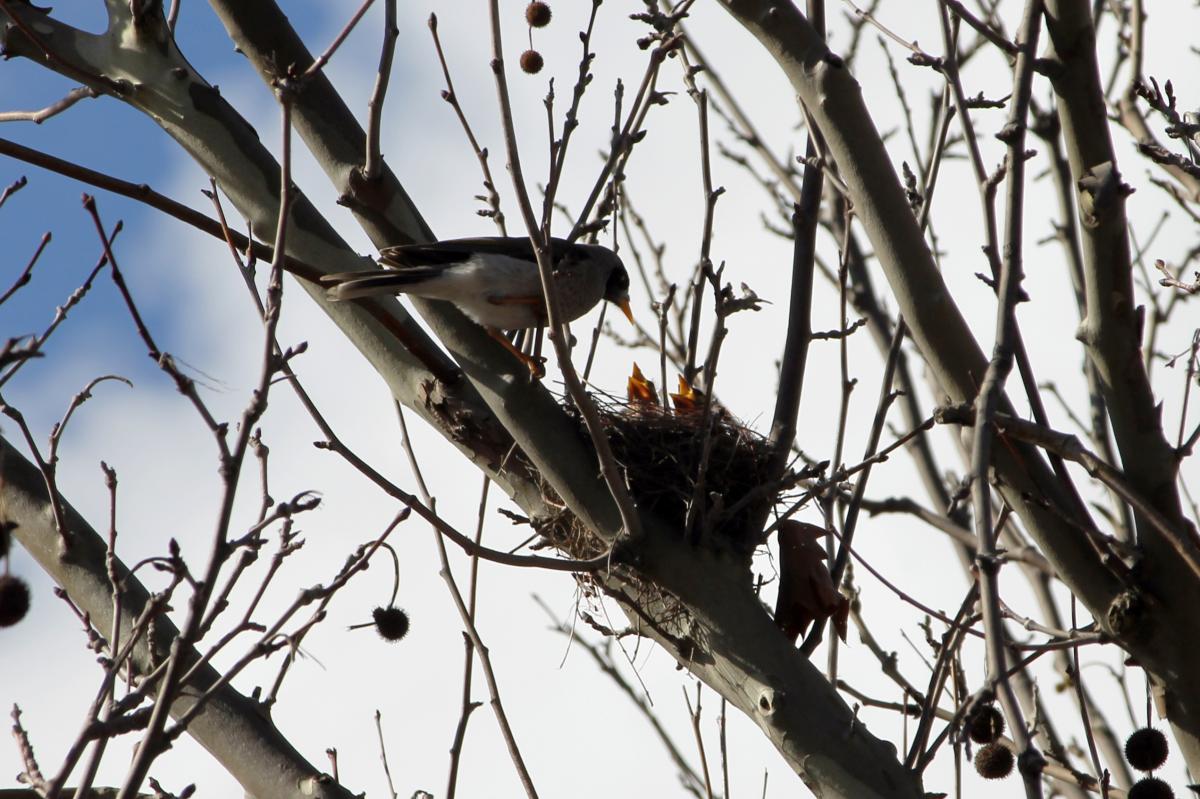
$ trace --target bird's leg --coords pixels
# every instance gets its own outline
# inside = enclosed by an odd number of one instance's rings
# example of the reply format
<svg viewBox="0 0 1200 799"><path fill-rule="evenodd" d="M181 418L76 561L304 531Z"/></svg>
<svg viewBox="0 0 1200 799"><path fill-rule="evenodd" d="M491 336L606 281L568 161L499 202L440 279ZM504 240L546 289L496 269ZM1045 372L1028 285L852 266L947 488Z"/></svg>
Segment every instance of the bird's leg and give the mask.
<svg viewBox="0 0 1200 799"><path fill-rule="evenodd" d="M542 353L544 335L544 328L539 327L534 329L533 330L533 341L532 356L540 360L544 360Z"/></svg>
<svg viewBox="0 0 1200 799"><path fill-rule="evenodd" d="M531 354L530 343L531 345L531 338L530 334L532 329L525 328L502 331L504 336L512 343L514 347L523 353L527 354Z"/></svg>
<svg viewBox="0 0 1200 799"><path fill-rule="evenodd" d="M485 326L486 332L527 366L533 379L540 380L545 374L545 369L542 360L527 355L515 347L499 329Z"/></svg>

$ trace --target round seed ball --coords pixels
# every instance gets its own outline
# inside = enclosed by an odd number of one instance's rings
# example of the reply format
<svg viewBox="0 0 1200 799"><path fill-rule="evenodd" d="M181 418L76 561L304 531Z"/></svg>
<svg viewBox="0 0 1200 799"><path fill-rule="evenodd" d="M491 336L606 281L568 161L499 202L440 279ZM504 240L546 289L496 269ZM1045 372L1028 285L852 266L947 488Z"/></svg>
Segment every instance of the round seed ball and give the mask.
<svg viewBox="0 0 1200 799"><path fill-rule="evenodd" d="M531 27L539 28L544 27L550 23L552 17L552 13L549 5L539 0L535 0L527 5L525 12L526 20Z"/></svg>
<svg viewBox="0 0 1200 799"><path fill-rule="evenodd" d="M1127 795L1129 799L1174 799L1175 794L1167 783L1157 778L1151 777L1146 777L1134 783Z"/></svg>
<svg viewBox="0 0 1200 799"><path fill-rule="evenodd" d="M974 713L968 722L968 732L970 739L979 744L987 744L995 742L1004 732L1005 726L1003 715L998 708L990 704L981 707Z"/></svg>
<svg viewBox="0 0 1200 799"><path fill-rule="evenodd" d="M520 66L523 71L528 74L536 74L541 71L544 65L544 60L541 54L535 50L531 49L523 52L519 60Z"/></svg>
<svg viewBox="0 0 1200 799"><path fill-rule="evenodd" d="M392 606L390 607L377 607L373 612L373 618L376 629L382 638L392 642L401 640L407 633L409 629L409 618L406 612L399 608Z"/></svg>
<svg viewBox="0 0 1200 799"><path fill-rule="evenodd" d="M974 760L974 765L978 774L986 779L992 780L1005 778L1012 772L1015 762L1015 758L1011 750L1001 744L991 743L979 749L976 753Z"/></svg>
<svg viewBox="0 0 1200 799"><path fill-rule="evenodd" d="M1169 749L1166 737L1162 732L1153 728L1147 727L1136 730L1130 735L1125 744L1125 756L1130 765L1140 771L1152 771L1163 765L1167 758Z"/></svg>
<svg viewBox="0 0 1200 799"><path fill-rule="evenodd" d="M24 618L30 607L30 593L27 584L20 578L10 575L1 575L0 580L0 627L6 627L14 625Z"/></svg>

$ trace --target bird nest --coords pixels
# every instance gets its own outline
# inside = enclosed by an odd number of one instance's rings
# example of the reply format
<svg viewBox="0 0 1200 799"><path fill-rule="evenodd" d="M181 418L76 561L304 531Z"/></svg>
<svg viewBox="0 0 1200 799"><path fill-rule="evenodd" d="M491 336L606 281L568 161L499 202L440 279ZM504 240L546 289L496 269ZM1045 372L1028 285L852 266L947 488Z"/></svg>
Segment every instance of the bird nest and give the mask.
<svg viewBox="0 0 1200 799"><path fill-rule="evenodd" d="M757 533L767 509L776 501L768 466L770 448L767 440L715 405L707 415L700 409L673 412L656 405L630 404L608 396L593 397L604 432L638 509L652 514L673 531L748 555L758 542ZM579 558L603 554L606 548L571 512L564 510L541 528L550 544ZM589 438L581 413L571 403L565 403L566 411L578 424L581 436Z"/></svg>

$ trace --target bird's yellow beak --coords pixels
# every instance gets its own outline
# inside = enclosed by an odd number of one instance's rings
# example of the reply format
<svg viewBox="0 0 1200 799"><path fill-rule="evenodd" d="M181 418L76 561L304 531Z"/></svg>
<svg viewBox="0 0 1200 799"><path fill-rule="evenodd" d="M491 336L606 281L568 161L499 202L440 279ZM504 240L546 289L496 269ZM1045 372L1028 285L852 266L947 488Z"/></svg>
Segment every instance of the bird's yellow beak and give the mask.
<svg viewBox="0 0 1200 799"><path fill-rule="evenodd" d="M629 321L631 323L635 322L631 309L628 297L619 299L616 303L620 309Z"/></svg>

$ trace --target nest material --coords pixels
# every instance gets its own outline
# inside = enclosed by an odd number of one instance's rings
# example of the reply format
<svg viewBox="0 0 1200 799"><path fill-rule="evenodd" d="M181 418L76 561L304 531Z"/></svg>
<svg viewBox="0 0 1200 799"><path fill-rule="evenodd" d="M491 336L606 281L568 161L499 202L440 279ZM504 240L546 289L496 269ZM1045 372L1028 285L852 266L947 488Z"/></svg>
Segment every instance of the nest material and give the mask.
<svg viewBox="0 0 1200 799"><path fill-rule="evenodd" d="M761 523L765 509L775 501L768 470L769 444L764 438L735 420L725 410L714 407L708 418L708 442L703 412L672 413L655 406L632 405L597 397L596 404L606 434L638 509L652 513L683 536L687 526L689 506L697 502L691 533L748 554L757 542L757 525ZM579 558L600 555L606 548L568 511L564 511L541 530L551 543ZM709 453L702 492L695 491L706 446ZM581 416L570 404L566 410L577 422L582 436L589 436Z"/></svg>

